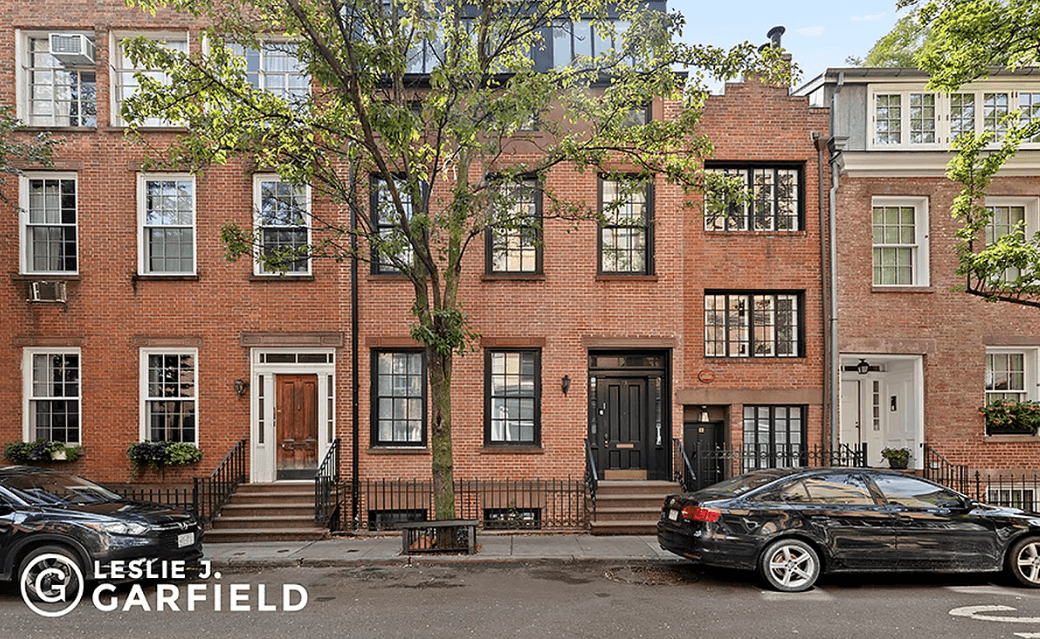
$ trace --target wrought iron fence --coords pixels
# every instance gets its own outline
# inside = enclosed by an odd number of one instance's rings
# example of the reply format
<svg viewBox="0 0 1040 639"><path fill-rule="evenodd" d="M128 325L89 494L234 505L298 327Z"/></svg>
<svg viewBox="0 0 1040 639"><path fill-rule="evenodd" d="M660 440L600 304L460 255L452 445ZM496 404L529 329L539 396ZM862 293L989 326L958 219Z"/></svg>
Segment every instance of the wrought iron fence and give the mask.
<svg viewBox="0 0 1040 639"><path fill-rule="evenodd" d="M586 462L586 468L584 478L589 497L589 501L591 509L591 516L595 517L596 501L596 495L599 479L598 472L595 461L595 457L592 451L590 439L585 438Z"/></svg>
<svg viewBox="0 0 1040 639"><path fill-rule="evenodd" d="M685 450L677 439L673 445L677 452L673 457L673 466L684 465L674 468L676 478L685 483L685 490L695 490L718 482L724 479L757 469L795 467L865 467L867 463L866 446L842 445L835 449L794 444L781 445L777 444L769 445L747 444L735 446L717 446L705 449L696 445Z"/></svg>
<svg viewBox="0 0 1040 639"><path fill-rule="evenodd" d="M485 530L573 530L586 528L588 521L586 506L587 489L585 481L569 479L497 480L493 481L459 480L455 482L456 519L477 519ZM368 480L358 484L358 522L339 521L345 527L355 526L361 530L395 530L398 523L432 520L434 509L432 482L416 480ZM342 495L354 494L348 485L343 487ZM341 508L340 513L346 513L349 509Z"/></svg>
<svg viewBox="0 0 1040 639"><path fill-rule="evenodd" d="M245 462L246 440L239 440L215 469L208 477L193 477L193 501L195 514L204 522L212 522L238 486L246 480L246 466Z"/></svg>
<svg viewBox="0 0 1040 639"><path fill-rule="evenodd" d="M193 513L196 512L193 496L192 486L154 486L132 485L109 485L108 488L128 499L145 502L150 502L165 505Z"/></svg>
<svg viewBox="0 0 1040 639"><path fill-rule="evenodd" d="M338 518L336 511L340 505L339 481L340 439L336 437L331 445L315 476L315 521L321 524L334 524Z"/></svg>
<svg viewBox="0 0 1040 639"><path fill-rule="evenodd" d="M924 444L924 458L923 473L926 478L964 493L969 492L969 471L967 466L951 463L929 444Z"/></svg>
<svg viewBox="0 0 1040 639"><path fill-rule="evenodd" d="M1007 474L985 474L976 470L968 479L966 489L962 491L974 499L993 505L1018 508L1036 512L1040 512L1040 477L1037 473Z"/></svg>

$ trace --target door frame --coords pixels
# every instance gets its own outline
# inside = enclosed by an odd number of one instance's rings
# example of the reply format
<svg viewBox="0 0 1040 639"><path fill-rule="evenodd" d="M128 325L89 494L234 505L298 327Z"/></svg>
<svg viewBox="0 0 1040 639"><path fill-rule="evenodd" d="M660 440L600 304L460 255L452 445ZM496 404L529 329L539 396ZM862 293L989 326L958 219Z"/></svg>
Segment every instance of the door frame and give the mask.
<svg viewBox="0 0 1040 639"><path fill-rule="evenodd" d="M598 443L598 409L596 403L597 386L593 382L593 378L638 378L647 380L646 404L644 430L646 480L671 480L672 423L671 396L671 349L595 349L587 352L588 372L588 409L586 437L590 444L600 477L604 476L606 468L599 468L603 461L603 455ZM595 356L627 358L656 357L661 358L661 366L593 366L593 360ZM659 400L655 403L650 379L660 379Z"/></svg>
<svg viewBox="0 0 1040 639"><path fill-rule="evenodd" d="M251 370L250 375L250 466L249 481L255 483L275 482L277 478L277 450L278 444L275 417L277 410L276 375L316 375L318 384L317 412L318 426L318 464L324 458L336 434L335 413L335 390L336 386L335 369L336 356L334 348L251 348L250 353Z"/></svg>
<svg viewBox="0 0 1040 639"><path fill-rule="evenodd" d="M882 467L887 466L880 454L881 449L888 446L907 447L911 450L910 469L923 469L923 445L925 441L924 398L924 355L899 355L880 353L841 353L842 385L851 381L866 382L859 384L859 417L861 435L874 427L875 383L877 382L877 399L879 431L875 442L869 442L867 453L867 465L871 467ZM900 416L909 427L903 431L904 438L896 440L898 425L893 422ZM866 361L870 368L866 374L859 374L855 368L860 361ZM865 441L869 438L864 434L861 439ZM839 399L844 391L839 390Z"/></svg>

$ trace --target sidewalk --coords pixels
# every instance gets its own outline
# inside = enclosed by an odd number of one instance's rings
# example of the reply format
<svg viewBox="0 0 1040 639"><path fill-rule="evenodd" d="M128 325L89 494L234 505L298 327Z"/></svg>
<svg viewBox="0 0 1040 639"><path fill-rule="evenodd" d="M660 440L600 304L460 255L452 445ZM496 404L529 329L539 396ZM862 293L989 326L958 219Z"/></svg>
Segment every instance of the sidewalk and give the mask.
<svg viewBox="0 0 1040 639"><path fill-rule="evenodd" d="M478 534L476 554L423 554L403 555L400 534L391 536L367 537L338 537L325 540L305 542L216 543L204 544L205 556L215 566L338 566L424 563L485 562L493 563L547 560L562 561L683 561L680 557L661 549L655 536L595 536L584 534L556 535L516 535Z"/></svg>

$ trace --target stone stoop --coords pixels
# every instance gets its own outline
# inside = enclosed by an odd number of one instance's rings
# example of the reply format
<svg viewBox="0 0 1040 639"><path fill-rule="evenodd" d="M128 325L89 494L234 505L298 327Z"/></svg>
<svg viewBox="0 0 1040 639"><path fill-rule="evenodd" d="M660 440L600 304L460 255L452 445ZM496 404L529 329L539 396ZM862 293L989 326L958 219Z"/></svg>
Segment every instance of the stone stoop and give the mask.
<svg viewBox="0 0 1040 639"><path fill-rule="evenodd" d="M280 482L263 484L241 484L219 515L206 530L203 543L236 543L266 541L304 541L321 539L327 536L328 530L314 521L314 482Z"/></svg>
<svg viewBox="0 0 1040 639"><path fill-rule="evenodd" d="M591 525L591 533L597 535L647 535L656 534L656 525L660 517L661 509L665 496L680 492L677 482L638 480L605 480L598 483L595 515Z"/></svg>

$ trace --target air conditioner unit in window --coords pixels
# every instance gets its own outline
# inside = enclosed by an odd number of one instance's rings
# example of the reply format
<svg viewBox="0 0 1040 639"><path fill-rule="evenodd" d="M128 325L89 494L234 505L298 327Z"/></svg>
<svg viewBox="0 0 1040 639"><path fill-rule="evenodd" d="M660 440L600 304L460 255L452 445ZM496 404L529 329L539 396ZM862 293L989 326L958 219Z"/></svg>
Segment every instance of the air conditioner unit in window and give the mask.
<svg viewBox="0 0 1040 639"><path fill-rule="evenodd" d="M28 301L33 302L48 302L65 303L67 300L67 294L66 283L63 281L33 281L29 283L28 292Z"/></svg>
<svg viewBox="0 0 1040 639"><path fill-rule="evenodd" d="M93 65L95 61L95 43L84 34L66 33L51 33L49 39L50 54L66 65Z"/></svg>

